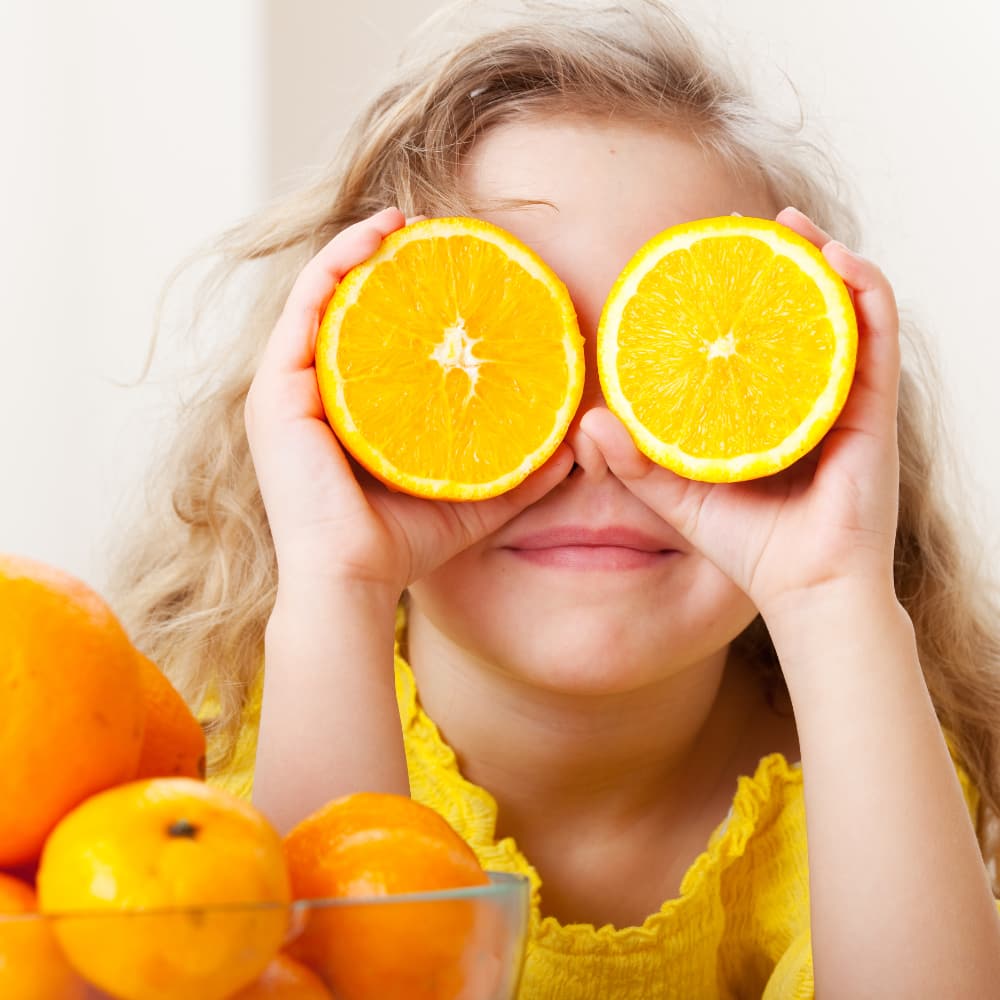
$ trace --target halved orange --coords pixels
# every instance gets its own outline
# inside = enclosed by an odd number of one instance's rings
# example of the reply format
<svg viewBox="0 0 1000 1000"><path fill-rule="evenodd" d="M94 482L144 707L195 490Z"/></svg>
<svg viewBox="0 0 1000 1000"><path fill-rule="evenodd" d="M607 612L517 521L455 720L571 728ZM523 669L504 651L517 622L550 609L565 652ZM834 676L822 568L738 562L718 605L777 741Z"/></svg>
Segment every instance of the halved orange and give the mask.
<svg viewBox="0 0 1000 1000"><path fill-rule="evenodd" d="M564 284L536 254L508 232L483 221L459 217L422 220L389 235L372 257L348 273L337 288L321 323L315 354L318 383L328 420L344 446L370 472L395 489L421 496L455 500L483 499L512 489L552 454L567 431L581 398L584 375L583 347L572 302Z"/></svg>
<svg viewBox="0 0 1000 1000"><path fill-rule="evenodd" d="M691 479L712 482L736 482L769 475L787 467L813 448L833 425L846 400L854 374L857 346L856 318L847 288L816 247L788 228L768 220L731 216L699 220L670 228L646 243L627 264L606 301L599 327L597 346L599 377L608 406L624 422L640 451L661 465Z"/></svg>

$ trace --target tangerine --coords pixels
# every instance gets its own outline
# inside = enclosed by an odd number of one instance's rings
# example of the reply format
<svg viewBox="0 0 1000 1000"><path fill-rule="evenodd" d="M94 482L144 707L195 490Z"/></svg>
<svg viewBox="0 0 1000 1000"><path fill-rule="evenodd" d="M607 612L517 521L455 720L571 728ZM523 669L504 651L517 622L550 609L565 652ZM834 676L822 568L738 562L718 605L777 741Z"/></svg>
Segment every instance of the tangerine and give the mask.
<svg viewBox="0 0 1000 1000"><path fill-rule="evenodd" d="M289 952L316 970L340 1000L453 1000L461 994L473 972L466 948L475 930L476 912L471 900L446 896L426 898L419 894L486 885L489 881L474 853L442 816L408 797L387 794L360 793L332 801L294 827L284 840L295 899L336 899L330 905L313 908L303 933L288 946Z"/></svg>
<svg viewBox="0 0 1000 1000"><path fill-rule="evenodd" d="M157 778L132 782L95 795L65 817L47 839L37 875L41 911L59 916L54 929L70 961L90 981L122 1000L220 1000L257 978L282 946L289 920L290 887L279 835L263 816L248 803L201 781L185 778Z"/></svg>

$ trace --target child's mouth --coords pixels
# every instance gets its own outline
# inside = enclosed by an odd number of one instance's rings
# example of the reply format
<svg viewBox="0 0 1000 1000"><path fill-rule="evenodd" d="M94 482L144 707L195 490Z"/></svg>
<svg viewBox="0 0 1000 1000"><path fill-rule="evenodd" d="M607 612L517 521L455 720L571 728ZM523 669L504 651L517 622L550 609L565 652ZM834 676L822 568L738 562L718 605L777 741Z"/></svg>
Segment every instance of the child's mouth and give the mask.
<svg viewBox="0 0 1000 1000"><path fill-rule="evenodd" d="M660 540L631 528L616 526L596 528L577 526L561 526L556 528L530 534L514 540L506 548L518 557L538 565L577 570L622 570L647 568L660 565L665 558L676 554L677 550L663 546Z"/></svg>

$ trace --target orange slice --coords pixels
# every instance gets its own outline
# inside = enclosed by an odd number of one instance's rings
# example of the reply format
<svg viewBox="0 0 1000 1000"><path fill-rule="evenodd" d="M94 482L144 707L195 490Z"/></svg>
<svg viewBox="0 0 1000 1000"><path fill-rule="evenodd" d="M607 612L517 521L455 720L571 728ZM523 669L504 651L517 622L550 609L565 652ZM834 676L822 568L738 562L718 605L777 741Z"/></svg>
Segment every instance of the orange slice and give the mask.
<svg viewBox="0 0 1000 1000"><path fill-rule="evenodd" d="M491 224L466 217L419 221L388 236L372 257L351 271L337 287L321 324L315 353L318 382L328 420L343 444L366 469L395 489L421 496L457 500L482 499L512 489L552 454L567 431L582 394L584 371L583 348L573 305L565 286L538 256L509 233Z"/></svg>
<svg viewBox="0 0 1000 1000"><path fill-rule="evenodd" d="M628 428L639 450L658 463L688 478L710 482L735 482L770 475L790 465L820 442L845 404L853 377L857 346L857 322L846 286L814 246L791 230L772 221L736 216L700 220L667 229L642 247L623 270L606 301L598 331L598 370L606 402Z"/></svg>

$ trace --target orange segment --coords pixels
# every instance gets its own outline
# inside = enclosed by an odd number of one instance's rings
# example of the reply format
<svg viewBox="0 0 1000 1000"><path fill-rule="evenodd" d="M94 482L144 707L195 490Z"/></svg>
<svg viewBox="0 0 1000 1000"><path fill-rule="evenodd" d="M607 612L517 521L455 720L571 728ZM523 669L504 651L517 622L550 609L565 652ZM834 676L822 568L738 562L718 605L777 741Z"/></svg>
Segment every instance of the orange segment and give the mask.
<svg viewBox="0 0 1000 1000"><path fill-rule="evenodd" d="M512 489L552 454L567 431L582 394L584 367L582 342L569 292L542 260L516 238L495 226L472 218L426 219L388 236L374 256L350 272L336 289L319 330L316 352L318 382L328 419L341 441L362 465L390 486L417 495L457 500L480 499Z"/></svg>
<svg viewBox="0 0 1000 1000"><path fill-rule="evenodd" d="M854 373L857 344L856 321L847 288L815 247L789 229L771 221L741 217L698 220L666 230L641 248L622 272L606 302L598 332L598 369L607 404L627 426L638 448L656 462L689 478L713 482L734 482L768 475L788 466L815 446L829 429L845 403Z"/></svg>

